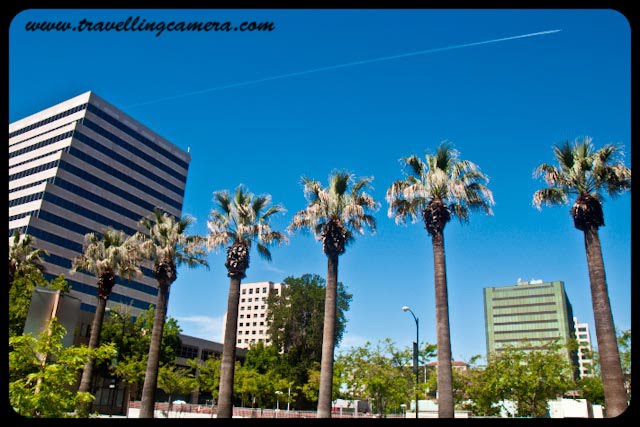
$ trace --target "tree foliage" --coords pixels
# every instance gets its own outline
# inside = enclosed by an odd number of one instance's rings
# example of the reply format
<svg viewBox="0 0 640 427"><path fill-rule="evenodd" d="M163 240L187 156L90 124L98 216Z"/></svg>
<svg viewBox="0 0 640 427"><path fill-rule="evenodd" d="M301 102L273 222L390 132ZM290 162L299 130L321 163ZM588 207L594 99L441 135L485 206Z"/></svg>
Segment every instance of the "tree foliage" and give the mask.
<svg viewBox="0 0 640 427"><path fill-rule="evenodd" d="M116 350L112 344L105 344L92 350L84 346L63 348L62 339L67 331L53 318L45 330L36 338L29 334L11 337L9 342L12 350L9 354L9 396L12 407L21 415L28 417L56 418L69 417L73 411L83 404L89 403L95 398L89 393L75 391L78 374L90 357L100 361L109 360L115 356Z"/></svg>
<svg viewBox="0 0 640 427"><path fill-rule="evenodd" d="M186 394L191 392L197 388L197 382L193 375L185 368L179 368L174 365L164 365L159 367L158 382L158 387L166 393L167 393L169 401L169 412L172 409L173 399L176 395Z"/></svg>

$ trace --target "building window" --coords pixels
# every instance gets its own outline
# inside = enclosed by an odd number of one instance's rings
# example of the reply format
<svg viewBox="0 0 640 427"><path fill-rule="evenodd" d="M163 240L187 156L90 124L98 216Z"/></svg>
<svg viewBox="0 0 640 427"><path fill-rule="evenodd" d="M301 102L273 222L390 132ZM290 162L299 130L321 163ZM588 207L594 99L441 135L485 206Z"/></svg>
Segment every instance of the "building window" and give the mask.
<svg viewBox="0 0 640 427"><path fill-rule="evenodd" d="M260 317L265 317L265 313L261 313Z"/></svg>
<svg viewBox="0 0 640 427"><path fill-rule="evenodd" d="M243 295L246 294L246 289L242 289L242 293Z"/></svg>
<svg viewBox="0 0 640 427"><path fill-rule="evenodd" d="M254 306L254 309L257 310L258 309L258 305Z"/></svg>
<svg viewBox="0 0 640 427"><path fill-rule="evenodd" d="M253 289L249 289L249 294L253 294Z"/></svg>
<svg viewBox="0 0 640 427"><path fill-rule="evenodd" d="M267 288L265 287L262 288L262 293L267 293Z"/></svg>
<svg viewBox="0 0 640 427"><path fill-rule="evenodd" d="M243 325L243 324L241 321L239 324L239 327L242 327Z"/></svg>
<svg viewBox="0 0 640 427"><path fill-rule="evenodd" d="M252 334L255 335L256 333L255 329L254 331L253 329Z"/></svg>
<svg viewBox="0 0 640 427"><path fill-rule="evenodd" d="M188 359L196 358L198 355L198 348L193 346L185 345L184 344L180 346L177 356L182 357Z"/></svg>
<svg viewBox="0 0 640 427"><path fill-rule="evenodd" d="M240 309L241 311L244 310L244 306L241 306Z"/></svg>
<svg viewBox="0 0 640 427"><path fill-rule="evenodd" d="M239 344L243 343L242 342L242 339L238 339L237 342Z"/></svg>
<svg viewBox="0 0 640 427"><path fill-rule="evenodd" d="M245 302L245 298L242 298L241 301L243 304Z"/></svg>
<svg viewBox="0 0 640 427"><path fill-rule="evenodd" d="M263 305L262 304L261 309L265 309L265 305Z"/></svg>
<svg viewBox="0 0 640 427"><path fill-rule="evenodd" d="M260 322L260 326L264 326L264 322Z"/></svg>
<svg viewBox="0 0 640 427"><path fill-rule="evenodd" d="M248 298L248 302L252 302L252 298Z"/></svg>
<svg viewBox="0 0 640 427"><path fill-rule="evenodd" d="M257 322L253 322L253 326L257 326Z"/></svg>
<svg viewBox="0 0 640 427"><path fill-rule="evenodd" d="M240 314L240 318L243 319L244 317L244 315L242 314Z"/></svg>

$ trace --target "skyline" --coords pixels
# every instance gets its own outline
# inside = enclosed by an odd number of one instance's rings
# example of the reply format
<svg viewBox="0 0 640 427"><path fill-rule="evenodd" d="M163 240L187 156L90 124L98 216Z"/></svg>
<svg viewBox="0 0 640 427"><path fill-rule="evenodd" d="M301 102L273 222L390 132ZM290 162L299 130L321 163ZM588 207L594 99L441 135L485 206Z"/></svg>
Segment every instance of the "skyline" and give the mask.
<svg viewBox="0 0 640 427"><path fill-rule="evenodd" d="M544 184L531 176L536 165L553 161L552 144L592 135L596 148L608 143L622 144L630 166L630 30L623 16L614 11L495 11L491 10L349 11L228 10L190 11L29 11L17 15L9 31L9 122L90 90L191 154L183 212L198 219L191 231L204 235L214 190L231 190L242 182L255 194L268 193L289 212L274 219L274 229L284 230L295 213L306 205L299 182L302 174L325 184L330 170L346 168L358 176L374 176L372 195L382 204L376 215L378 230L375 235L359 236L340 259L339 278L354 295L342 347L390 337L400 346L410 346L415 337L415 323L401 308L408 304L420 319L421 340L435 343L435 316L431 238L420 224L397 226L387 215L386 188L402 175L398 158L433 151L442 140L450 140L462 157L475 163L488 175L496 203L493 217L475 213L463 227L454 219L445 229L445 236L453 358L458 360L485 353L483 287L514 285L518 278L564 281L575 315L594 330L582 234L572 226L568 206L536 210L531 203L533 192ZM171 292L168 315L177 318L185 334L220 341L228 287L223 252L209 254L210 271L180 269ZM123 19L130 15L156 19L274 20L277 29L269 33L192 34L56 33L28 33L22 28L28 20ZM601 238L615 324L619 330L631 327L630 193L604 203L605 225ZM326 277L326 258L314 237L295 234L287 246L272 248L273 263L267 265L253 251L245 282L282 281L286 276L316 273ZM552 28L563 30L555 34L382 61L298 75L299 70L319 70L334 64L347 64L535 32ZM169 97L173 101L134 106ZM229 86L210 94L203 90ZM238 82L261 82L237 87ZM292 75L285 80L270 77Z"/></svg>

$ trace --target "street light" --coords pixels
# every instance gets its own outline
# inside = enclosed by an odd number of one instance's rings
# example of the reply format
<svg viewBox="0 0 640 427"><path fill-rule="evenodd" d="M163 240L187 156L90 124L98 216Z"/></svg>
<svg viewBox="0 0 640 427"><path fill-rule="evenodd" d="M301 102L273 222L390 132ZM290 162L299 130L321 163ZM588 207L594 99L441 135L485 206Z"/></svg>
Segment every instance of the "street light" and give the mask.
<svg viewBox="0 0 640 427"><path fill-rule="evenodd" d="M419 335L419 320L408 306L403 306L402 310L406 312L410 312L414 319L416 324L416 342L414 342L413 351L413 360L414 370L416 378L415 391L415 409L416 419L418 419L418 399L419 395L418 390L418 376L419 372L418 363L418 357Z"/></svg>

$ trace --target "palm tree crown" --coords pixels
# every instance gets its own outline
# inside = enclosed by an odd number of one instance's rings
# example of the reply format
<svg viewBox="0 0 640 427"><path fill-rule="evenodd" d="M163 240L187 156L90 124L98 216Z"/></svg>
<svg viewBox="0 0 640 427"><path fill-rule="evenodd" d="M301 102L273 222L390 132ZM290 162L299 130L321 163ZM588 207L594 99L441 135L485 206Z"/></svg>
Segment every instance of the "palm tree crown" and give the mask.
<svg viewBox="0 0 640 427"><path fill-rule="evenodd" d="M304 230L311 230L316 239L323 241L323 250L328 255L339 255L344 253L346 246L354 241L354 231L364 235L364 227L368 228L373 233L376 229L376 219L367 211L378 210L379 204L368 194L362 190L371 187L372 177L364 177L356 179L354 175L346 171L336 171L329 176L329 184L327 188L323 188L320 182L303 177L304 192L309 204L305 209L296 213L289 227L289 231Z"/></svg>
<svg viewBox="0 0 640 427"><path fill-rule="evenodd" d="M394 181L387 192L386 197L389 204L388 217L395 217L396 223L404 223L409 219L415 223L420 213L423 217L427 231L432 234L443 229L452 214L462 222L468 222L470 210L484 210L487 214L492 215L491 207L494 203L492 193L485 185L489 178L481 172L478 166L468 160L459 160L459 152L451 148L447 142L442 142L434 155L426 154L424 162L415 155L400 159L404 166L409 168L410 174L403 180Z"/></svg>
<svg viewBox="0 0 640 427"><path fill-rule="evenodd" d="M15 230L9 249L8 263L9 265L9 285L13 284L13 278L17 270L26 267L32 267L41 270L45 269L40 263L42 260L40 255L48 255L47 251L40 249L33 249L33 245L35 244L35 239L30 235L25 234L22 237L19 230Z"/></svg>
<svg viewBox="0 0 640 427"><path fill-rule="evenodd" d="M576 139L572 145L567 140L561 145L554 146L553 151L559 166L543 163L534 170L534 178L542 177L549 187L535 191L533 198L533 205L540 210L542 205L561 205L569 203L569 196L575 196L576 200L571 210L576 228L583 230L591 225L598 227L605 225L601 206L604 192L610 196L615 197L631 188L631 170L623 164L621 160L623 153L620 147L609 144L595 151L590 138L586 137L581 141Z"/></svg>
<svg viewBox="0 0 640 427"><path fill-rule="evenodd" d="M279 245L288 242L287 238L283 233L272 230L269 221L274 214L287 212L281 205L270 205L271 195L254 195L241 185L236 188L233 198L227 190L214 192L215 207L210 211L210 218L207 224L209 231L207 239L207 245L209 249L213 249L231 245L228 249L226 266L230 277L237 276L241 278L245 277L244 273L249 266L249 253L252 243L256 243L258 254L264 259L270 262L271 258L269 247L275 244Z"/></svg>
<svg viewBox="0 0 640 427"><path fill-rule="evenodd" d="M141 249L145 257L153 260L156 279L165 280L170 284L176 280L177 276L176 266L185 265L191 268L202 266L208 267L204 245L204 240L201 236L185 234L187 227L196 220L188 215L178 219L156 208L151 218L143 218L140 222L145 228L148 234L137 233L136 237L141 243Z"/></svg>
<svg viewBox="0 0 640 427"><path fill-rule="evenodd" d="M127 237L124 232L111 229L105 229L101 236L95 233L89 233L85 235L84 252L73 259L71 272L74 273L78 270L83 270L95 275L99 279L98 294L100 298L107 299L115 282L115 274L129 279L142 273L137 265L140 258L140 254L135 239L131 237Z"/></svg>

